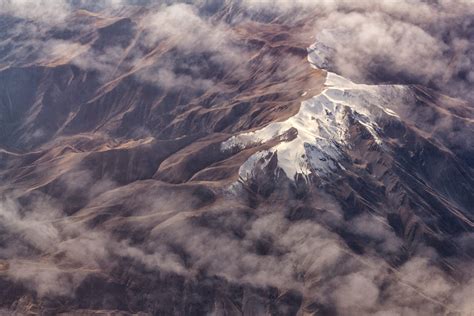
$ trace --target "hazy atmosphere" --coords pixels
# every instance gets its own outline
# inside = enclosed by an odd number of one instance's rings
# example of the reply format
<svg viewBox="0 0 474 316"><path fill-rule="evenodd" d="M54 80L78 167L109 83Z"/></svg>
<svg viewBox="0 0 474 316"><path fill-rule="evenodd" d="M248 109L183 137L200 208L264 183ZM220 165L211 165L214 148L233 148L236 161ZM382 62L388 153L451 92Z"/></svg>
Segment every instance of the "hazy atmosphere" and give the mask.
<svg viewBox="0 0 474 316"><path fill-rule="evenodd" d="M470 0L347 1L343 0L235 0L157 1L137 0L0 0L0 315L470 315L474 309L474 3Z"/></svg>

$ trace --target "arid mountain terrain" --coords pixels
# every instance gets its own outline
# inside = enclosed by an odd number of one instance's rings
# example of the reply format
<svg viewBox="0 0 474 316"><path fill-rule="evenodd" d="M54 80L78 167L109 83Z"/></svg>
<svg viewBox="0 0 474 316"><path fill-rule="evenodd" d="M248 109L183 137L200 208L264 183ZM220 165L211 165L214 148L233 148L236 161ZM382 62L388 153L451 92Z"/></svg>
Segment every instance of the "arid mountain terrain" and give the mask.
<svg viewBox="0 0 474 316"><path fill-rule="evenodd" d="M197 1L56 1L0 0L0 315L469 315L474 312L474 117L472 86L474 82L474 5L469 1L381 1L377 6L369 1Z"/></svg>

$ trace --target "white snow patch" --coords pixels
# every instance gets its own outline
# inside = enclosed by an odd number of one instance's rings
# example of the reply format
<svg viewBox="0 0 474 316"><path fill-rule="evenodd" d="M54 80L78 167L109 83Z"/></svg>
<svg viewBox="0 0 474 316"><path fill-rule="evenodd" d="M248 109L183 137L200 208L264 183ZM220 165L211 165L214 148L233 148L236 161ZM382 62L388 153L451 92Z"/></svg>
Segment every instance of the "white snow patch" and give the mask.
<svg viewBox="0 0 474 316"><path fill-rule="evenodd" d="M257 167L261 169L265 168L269 161L267 158L271 152L269 151L264 150L256 153L249 158L241 167L239 171L239 175L241 179L246 180L250 177L253 169L257 168Z"/></svg>

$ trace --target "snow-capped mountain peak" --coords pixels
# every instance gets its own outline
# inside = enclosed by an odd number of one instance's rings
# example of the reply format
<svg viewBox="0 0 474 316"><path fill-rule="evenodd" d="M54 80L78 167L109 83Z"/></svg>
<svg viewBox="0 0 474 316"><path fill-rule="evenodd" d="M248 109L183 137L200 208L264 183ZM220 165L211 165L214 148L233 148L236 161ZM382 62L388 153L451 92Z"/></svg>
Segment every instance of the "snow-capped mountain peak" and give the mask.
<svg viewBox="0 0 474 316"><path fill-rule="evenodd" d="M373 85L357 84L343 77L331 72L327 72L325 86L321 93L302 102L299 112L295 115L282 122L273 122L261 129L234 136L222 143L222 150L242 149L265 143L277 138L282 139L278 144L267 150L255 153L240 169L239 176L245 180L255 167L262 167L261 162L263 157L270 157L269 153L276 153L278 158L278 165L291 180L299 173L306 175L312 173L322 177L343 166L337 161L342 157L345 147L352 146L347 140L350 126L356 123L361 124L370 134L379 146L383 146L383 141L377 123L377 118L383 115L398 117L396 113L387 107L393 100L401 97L405 91L405 87L394 85ZM325 51L318 51L319 45L315 44L309 48L308 62L316 69L324 58ZM293 129L297 135L293 137L282 137Z"/></svg>

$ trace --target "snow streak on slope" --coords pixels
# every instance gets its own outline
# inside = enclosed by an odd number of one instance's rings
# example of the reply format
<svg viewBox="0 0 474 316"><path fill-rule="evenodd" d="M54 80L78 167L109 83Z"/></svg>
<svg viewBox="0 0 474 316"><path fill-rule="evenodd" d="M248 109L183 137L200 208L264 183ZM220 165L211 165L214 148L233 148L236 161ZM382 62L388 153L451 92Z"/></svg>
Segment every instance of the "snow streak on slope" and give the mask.
<svg viewBox="0 0 474 316"><path fill-rule="evenodd" d="M256 153L241 166L239 175L245 180L254 168L264 166L266 157L270 157L269 152L276 152L278 159L278 165L291 180L298 173L306 175L312 173L322 177L326 176L339 168L343 168L339 161L344 152L344 147L351 147L347 140L350 127L357 123L367 130L379 146L383 147L383 143L377 123L377 118L384 115L398 117L396 113L388 108L390 104L401 102L406 91L406 87L393 85L370 85L358 84L328 71L325 84L326 88L318 95L302 102L299 113L283 122L273 122L259 130L234 136L229 139L222 144L222 150L242 149L260 144L283 136L292 129L296 129L297 133L296 137L282 141L267 151ZM324 67L327 53L321 45L315 44L309 48L308 60L314 68Z"/></svg>

